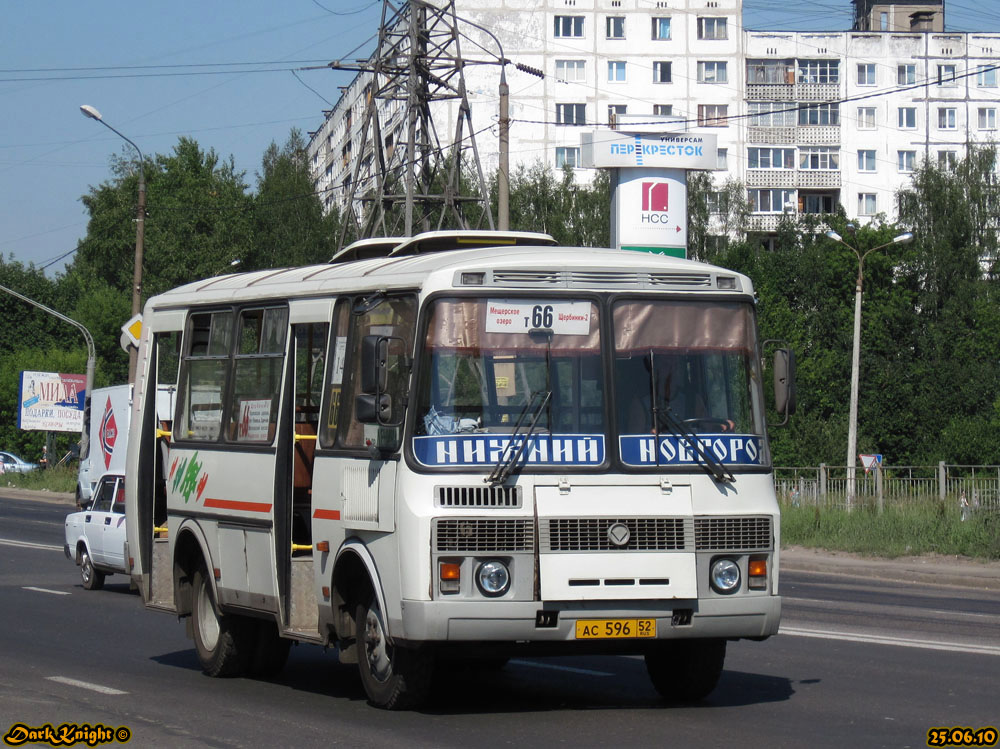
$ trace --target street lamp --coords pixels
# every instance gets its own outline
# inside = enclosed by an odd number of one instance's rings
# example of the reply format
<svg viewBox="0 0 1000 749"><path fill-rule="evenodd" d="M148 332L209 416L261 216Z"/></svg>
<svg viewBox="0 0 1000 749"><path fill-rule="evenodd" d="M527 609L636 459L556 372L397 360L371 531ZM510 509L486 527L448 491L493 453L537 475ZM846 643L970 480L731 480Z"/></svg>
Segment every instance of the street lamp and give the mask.
<svg viewBox="0 0 1000 749"><path fill-rule="evenodd" d="M138 204L136 218L136 232L132 297L132 313L133 317L141 312L142 267L144 246L144 222L146 203L146 190L143 165L144 157L138 146L130 139L103 120L102 116L97 109L89 105L81 105L80 109L84 116L98 121L132 146L139 155L139 171ZM138 350L134 347L129 347L129 367L128 378L130 383L134 383Z"/></svg>
<svg viewBox="0 0 1000 749"><path fill-rule="evenodd" d="M901 244L911 242L914 234L906 232L895 237L889 242L869 249L863 253L848 243L835 231L828 230L826 236L852 250L858 258L858 273L856 282L851 385L849 427L847 454L847 507L849 511L855 494L855 481L858 395L859 385L862 289L864 260L870 253L895 244Z"/></svg>

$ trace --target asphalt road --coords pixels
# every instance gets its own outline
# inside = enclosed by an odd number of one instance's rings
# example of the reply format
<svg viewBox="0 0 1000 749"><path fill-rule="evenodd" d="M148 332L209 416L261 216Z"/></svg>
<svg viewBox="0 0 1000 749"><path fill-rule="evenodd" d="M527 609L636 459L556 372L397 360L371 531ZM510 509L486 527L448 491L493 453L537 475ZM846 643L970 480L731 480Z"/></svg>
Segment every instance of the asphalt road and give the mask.
<svg viewBox="0 0 1000 749"><path fill-rule="evenodd" d="M169 615L145 611L123 577L111 576L103 591L83 591L76 566L62 555L62 522L68 506L2 498L0 494L0 726L81 723L128 727L133 746L506 746L676 746L879 747L924 746L930 726L996 726L1000 720L997 675L1000 671L1000 592L834 574L782 571L783 633L763 643L731 643L720 687L702 704L686 706L663 703L649 683L641 659L627 657L516 659L498 673L452 670L440 677L434 702L421 712L389 713L368 706L354 668L338 664L335 653L312 646L294 647L287 669L274 681L208 678L201 673L184 625Z"/></svg>

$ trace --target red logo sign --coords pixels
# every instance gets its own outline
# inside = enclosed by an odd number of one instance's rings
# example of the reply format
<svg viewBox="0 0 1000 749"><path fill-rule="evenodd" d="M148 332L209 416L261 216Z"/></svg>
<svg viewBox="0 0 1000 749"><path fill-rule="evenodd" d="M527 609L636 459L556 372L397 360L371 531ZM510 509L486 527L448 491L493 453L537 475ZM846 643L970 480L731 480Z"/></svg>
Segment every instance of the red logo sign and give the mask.
<svg viewBox="0 0 1000 749"><path fill-rule="evenodd" d="M101 422L100 433L100 443L106 470L108 469L117 438L118 432L115 418L110 397L109 396Z"/></svg>
<svg viewBox="0 0 1000 749"><path fill-rule="evenodd" d="M668 190L669 184L666 182L643 182L641 186L642 192L642 211L649 211L666 212L668 209Z"/></svg>

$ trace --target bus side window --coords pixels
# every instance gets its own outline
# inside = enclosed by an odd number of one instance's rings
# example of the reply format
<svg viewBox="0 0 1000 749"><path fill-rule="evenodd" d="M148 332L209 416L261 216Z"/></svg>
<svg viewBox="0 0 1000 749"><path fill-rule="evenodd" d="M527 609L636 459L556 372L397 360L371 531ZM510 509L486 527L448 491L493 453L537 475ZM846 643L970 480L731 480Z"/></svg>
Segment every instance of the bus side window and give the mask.
<svg viewBox="0 0 1000 749"><path fill-rule="evenodd" d="M348 319L349 304L341 300L337 305L334 312L331 338L329 351L330 363L328 367L321 409L322 417L319 424L319 445L324 448L333 448L336 441L338 425L341 419L343 398L342 394L345 365L347 353Z"/></svg>
<svg viewBox="0 0 1000 749"><path fill-rule="evenodd" d="M271 308L243 309L240 315L240 327L234 365L235 370L229 408L228 439L240 443L269 443L273 441L276 427L288 323L288 307Z"/></svg>
<svg viewBox="0 0 1000 749"><path fill-rule="evenodd" d="M187 327L187 343L178 393L179 401L173 439L216 441L220 435L223 409L224 385L228 376L230 351L232 336L232 311L226 310L191 314Z"/></svg>

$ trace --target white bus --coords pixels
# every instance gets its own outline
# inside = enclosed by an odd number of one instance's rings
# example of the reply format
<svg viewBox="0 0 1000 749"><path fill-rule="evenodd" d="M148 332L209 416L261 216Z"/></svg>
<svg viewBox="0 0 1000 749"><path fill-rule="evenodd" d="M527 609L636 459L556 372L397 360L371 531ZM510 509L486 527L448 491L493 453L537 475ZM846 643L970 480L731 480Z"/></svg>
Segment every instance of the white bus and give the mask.
<svg viewBox="0 0 1000 749"><path fill-rule="evenodd" d="M427 695L435 664L455 657L498 664L515 654L641 653L655 688L668 699L699 700L713 689L722 671L727 640L767 638L779 630L779 515L765 425L765 403L753 289L748 277L707 264L642 253L558 247L544 234L435 232L405 241L386 256L351 262L237 274L196 282L152 298L145 307L127 470L128 565L147 607L186 617L203 670L212 675L273 674L283 666L291 640L337 647L341 662L356 663L371 703L388 709L415 706ZM791 412L795 400L786 350L775 356L775 397L780 411ZM154 405L156 388L176 384L177 402L171 425L158 421Z"/></svg>

